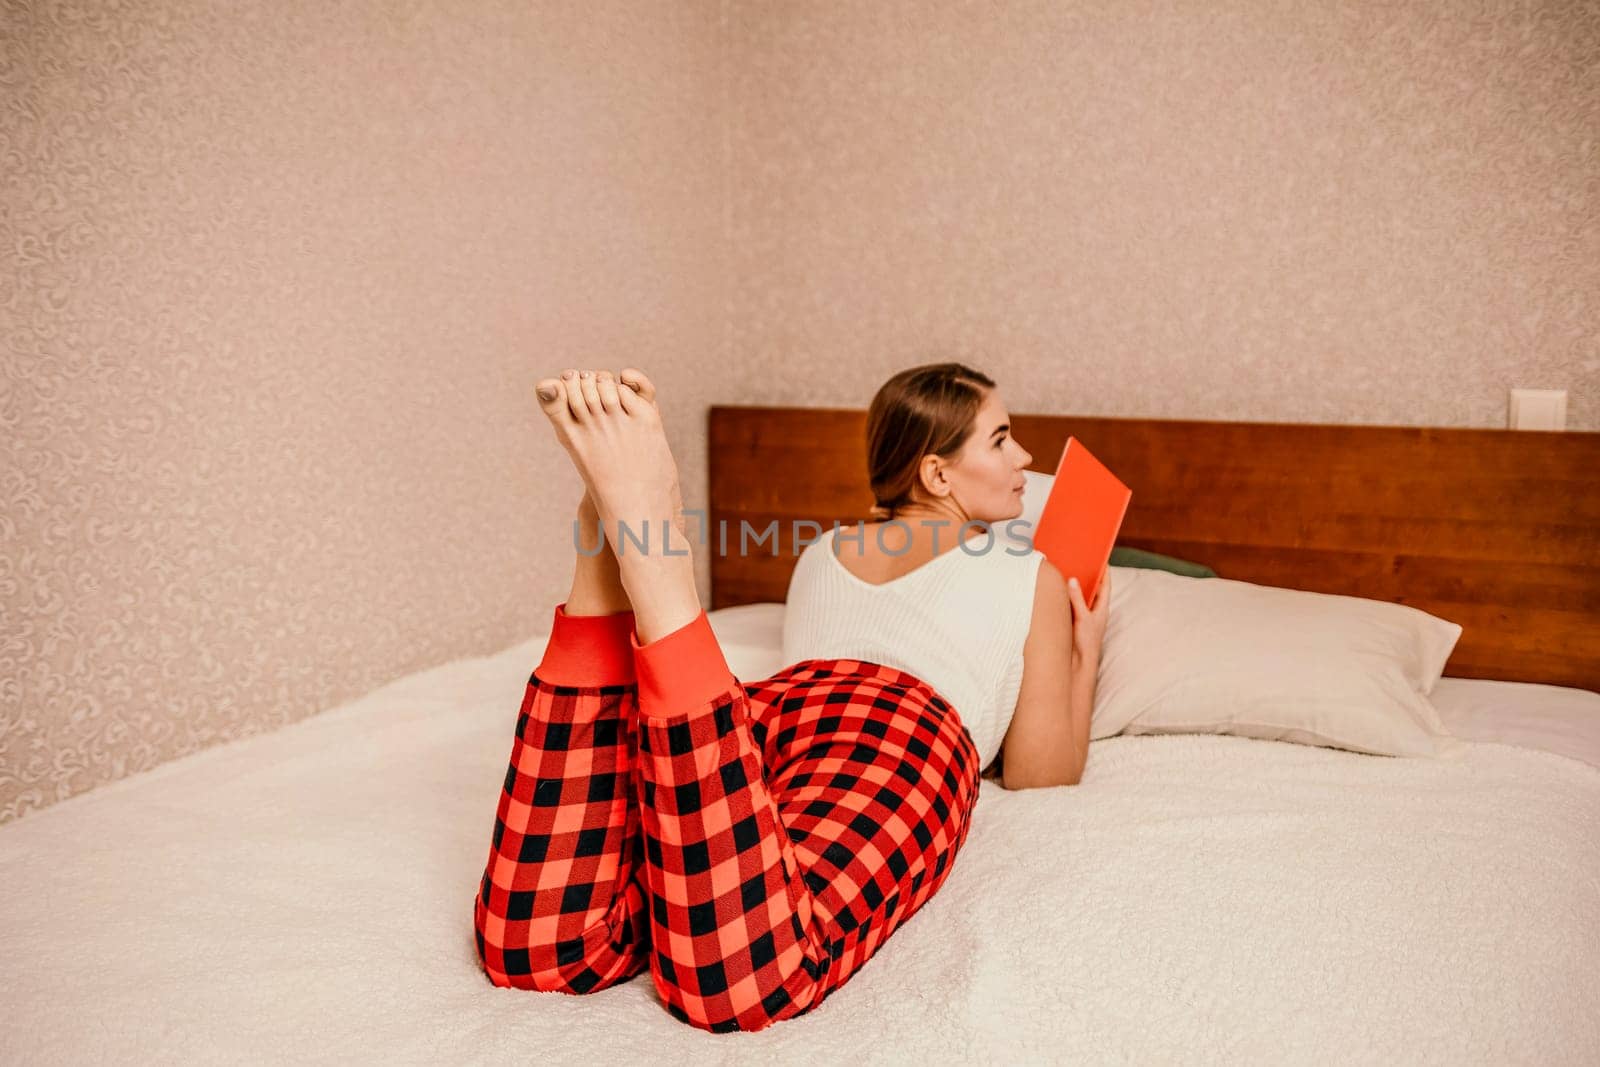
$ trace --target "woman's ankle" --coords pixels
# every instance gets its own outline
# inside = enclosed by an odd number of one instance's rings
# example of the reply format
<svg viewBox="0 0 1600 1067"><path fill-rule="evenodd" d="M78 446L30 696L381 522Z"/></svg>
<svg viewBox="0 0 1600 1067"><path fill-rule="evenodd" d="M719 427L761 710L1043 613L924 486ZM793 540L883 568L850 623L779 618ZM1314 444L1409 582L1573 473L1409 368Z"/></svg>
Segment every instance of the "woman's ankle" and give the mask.
<svg viewBox="0 0 1600 1067"><path fill-rule="evenodd" d="M608 597L581 593L575 589L566 600L566 612L569 616L580 617L604 616L632 612L632 606L626 595Z"/></svg>
<svg viewBox="0 0 1600 1067"><path fill-rule="evenodd" d="M632 610L632 606L622 582L616 559L611 555L609 547L603 547L599 555L578 555L575 562L573 583L567 601L569 615L600 615Z"/></svg>
<svg viewBox="0 0 1600 1067"><path fill-rule="evenodd" d="M622 564L622 580L636 616L636 631L642 643L654 641L689 624L703 611L695 581L692 559L688 557L636 556Z"/></svg>
<svg viewBox="0 0 1600 1067"><path fill-rule="evenodd" d="M703 611L696 598L693 602L685 600L635 613L635 629L642 643L654 642L692 623Z"/></svg>

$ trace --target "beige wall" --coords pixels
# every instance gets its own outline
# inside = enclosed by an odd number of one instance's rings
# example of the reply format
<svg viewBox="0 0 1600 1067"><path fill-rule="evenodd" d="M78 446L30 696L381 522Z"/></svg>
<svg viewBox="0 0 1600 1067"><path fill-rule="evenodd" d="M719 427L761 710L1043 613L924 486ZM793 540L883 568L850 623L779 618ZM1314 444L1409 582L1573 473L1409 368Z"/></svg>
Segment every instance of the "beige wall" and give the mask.
<svg viewBox="0 0 1600 1067"><path fill-rule="evenodd" d="M714 6L616 3L197 4L0 3L0 335L4 340L0 538L0 822L207 745L299 720L406 672L505 647L536 632L571 581L569 519L582 488L533 402L532 381L566 363L639 361L676 403L668 425L690 471L703 471L704 372L722 333L721 155L720 13Z"/></svg>
<svg viewBox="0 0 1600 1067"><path fill-rule="evenodd" d="M957 356L990 370L1015 409L1119 415L1501 426L1508 386L1569 388L1569 427L1600 430L1600 72L1600 18L1589 5L1186 4L688 3L149 4L109 15L99 3L0 3L0 539L0 822L187 752L308 716L403 673L519 642L543 624L570 577L566 520L580 487L530 402L531 380L564 364L638 362L661 382L690 507L704 502L704 410L709 401L863 405L882 376L913 361Z"/></svg>
<svg viewBox="0 0 1600 1067"><path fill-rule="evenodd" d="M1569 429L1600 428L1600 4L1234 0L1153 4L1113 0L1015 0L1001 4L877 0L871 3L745 5L733 25L733 350L731 394L751 401L865 405L875 380L932 354L966 358L996 376L1011 407L1095 415L1503 427L1509 386L1569 389Z"/></svg>

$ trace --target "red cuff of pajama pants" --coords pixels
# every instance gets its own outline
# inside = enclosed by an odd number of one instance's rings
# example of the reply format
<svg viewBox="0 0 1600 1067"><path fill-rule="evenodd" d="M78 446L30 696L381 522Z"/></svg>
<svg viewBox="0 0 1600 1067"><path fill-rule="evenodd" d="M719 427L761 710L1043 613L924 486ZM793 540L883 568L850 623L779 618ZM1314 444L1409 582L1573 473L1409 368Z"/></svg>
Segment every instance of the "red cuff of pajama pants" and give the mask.
<svg viewBox="0 0 1600 1067"><path fill-rule="evenodd" d="M636 632L630 635L638 683L638 705L642 714L657 719L687 716L724 694L738 684L727 664L704 609L694 620L680 628L646 644L640 644Z"/></svg>
<svg viewBox="0 0 1600 1067"><path fill-rule="evenodd" d="M551 635L542 659L535 672L542 681L552 685L572 687L593 687L631 684L636 680L631 640L635 617L632 611L594 616L571 616L566 614L563 602L555 608Z"/></svg>

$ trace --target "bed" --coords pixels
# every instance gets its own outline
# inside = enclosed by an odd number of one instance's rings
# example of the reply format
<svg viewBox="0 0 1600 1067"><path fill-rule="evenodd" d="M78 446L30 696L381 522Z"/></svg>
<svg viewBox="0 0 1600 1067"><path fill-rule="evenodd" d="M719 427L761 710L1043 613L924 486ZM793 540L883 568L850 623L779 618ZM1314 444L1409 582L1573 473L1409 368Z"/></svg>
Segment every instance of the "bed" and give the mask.
<svg viewBox="0 0 1600 1067"><path fill-rule="evenodd" d="M413 675L279 731L208 750L86 794L0 828L0 951L5 957L0 1062L634 1062L1151 1062L1600 1063L1600 669L1593 470L1600 469L1600 435L1034 417L1015 422L1042 467L1074 432L1136 488L1122 544L1205 562L1232 579L1414 603L1466 627L1430 699L1461 746L1447 759L1401 759L1230 735L1114 736L1094 743L1080 787L1009 792L984 782L967 843L945 886L852 980L811 1013L753 1034L708 1035L670 1019L646 977L583 998L492 988L475 960L470 918L522 690L547 636ZM710 413L712 519L858 516L860 411L723 408ZM712 620L736 673L753 679L779 666L786 558L714 561ZM1277 486L1271 519L1217 501L1258 501ZM1491 497L1527 485L1535 504Z"/></svg>

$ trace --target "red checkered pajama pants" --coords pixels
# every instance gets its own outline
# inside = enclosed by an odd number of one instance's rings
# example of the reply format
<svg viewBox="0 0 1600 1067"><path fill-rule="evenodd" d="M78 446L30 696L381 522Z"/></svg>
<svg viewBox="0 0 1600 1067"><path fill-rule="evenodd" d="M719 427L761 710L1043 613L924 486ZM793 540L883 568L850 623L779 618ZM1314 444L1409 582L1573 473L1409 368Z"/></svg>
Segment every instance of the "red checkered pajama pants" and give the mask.
<svg viewBox="0 0 1600 1067"><path fill-rule="evenodd" d="M473 908L477 948L486 973L496 986L585 994L627 980L647 969L671 1014L710 1031L755 1030L809 1010L846 982L941 886L966 835L978 784L978 755L959 717L926 682L890 667L844 659L802 661L763 681L745 684L733 678L703 611L693 623L647 644L638 643L633 614L569 617L557 606L550 643L523 699L487 863Z"/></svg>

